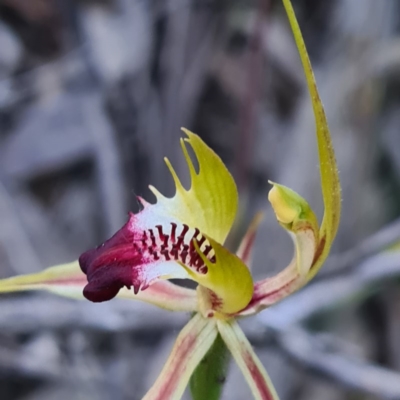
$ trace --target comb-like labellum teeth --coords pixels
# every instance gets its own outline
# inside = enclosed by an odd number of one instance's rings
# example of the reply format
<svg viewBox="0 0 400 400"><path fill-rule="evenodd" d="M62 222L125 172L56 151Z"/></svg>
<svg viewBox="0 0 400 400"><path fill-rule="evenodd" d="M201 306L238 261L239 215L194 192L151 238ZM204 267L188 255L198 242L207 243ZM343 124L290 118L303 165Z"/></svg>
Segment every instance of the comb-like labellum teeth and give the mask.
<svg viewBox="0 0 400 400"><path fill-rule="evenodd" d="M145 290L150 285L159 279L184 278L188 277L186 270L182 268L181 263L197 274L206 274L208 269L205 263L198 253L193 245L194 240L206 250L210 260L214 255L212 247L206 238L200 233L199 229L191 229L185 224L172 223L163 225L159 224L142 231L136 222L136 215L131 214L128 223L110 239L98 247L83 254L79 260L83 272L87 275L88 283L84 290L84 294L89 300L97 302L109 300L117 295L122 287L132 288L136 294L141 290Z"/></svg>

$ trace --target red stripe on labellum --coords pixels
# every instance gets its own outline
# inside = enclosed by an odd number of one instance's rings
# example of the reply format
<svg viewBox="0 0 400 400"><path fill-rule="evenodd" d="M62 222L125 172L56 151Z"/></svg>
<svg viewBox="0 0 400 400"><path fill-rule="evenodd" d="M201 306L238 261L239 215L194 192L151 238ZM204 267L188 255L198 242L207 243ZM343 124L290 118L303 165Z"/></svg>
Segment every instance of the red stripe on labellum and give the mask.
<svg viewBox="0 0 400 400"><path fill-rule="evenodd" d="M157 225L153 228L145 230L138 228L137 217L131 213L128 222L111 238L96 248L83 253L79 259L80 267L87 277L88 283L85 287L83 293L86 298L95 302L107 301L116 296L121 288L125 286L128 288L133 287L135 293L146 288L157 279L150 270L156 263L167 261L179 261L201 273L207 273L207 268L192 243L194 239L201 245L206 241L205 237L196 229L193 235L186 237L190 227L186 225L177 226L175 223L171 223L170 232L164 232L163 226ZM204 247L208 254L212 248ZM146 280L146 276L152 277Z"/></svg>

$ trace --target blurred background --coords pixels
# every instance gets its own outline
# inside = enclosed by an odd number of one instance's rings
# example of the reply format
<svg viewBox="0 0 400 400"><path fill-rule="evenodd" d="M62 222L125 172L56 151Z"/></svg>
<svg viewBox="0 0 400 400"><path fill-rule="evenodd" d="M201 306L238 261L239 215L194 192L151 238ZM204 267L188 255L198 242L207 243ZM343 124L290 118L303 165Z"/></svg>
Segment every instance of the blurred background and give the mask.
<svg viewBox="0 0 400 400"><path fill-rule="evenodd" d="M197 133L220 155L236 179L241 197L240 215L229 243L233 249L257 210L265 211L265 218L256 239L254 278L268 277L283 268L292 256L292 244L278 225L267 201L268 179L290 186L308 199L321 217L322 207L313 117L300 63L281 0L0 0L0 278L38 271L48 266L77 259L81 252L104 241L125 222L128 210L137 211L136 194L154 201L146 185L150 183L169 196L173 194L172 181L162 159L168 155L179 174L188 177L178 142L182 125ZM242 323L283 399L400 399L400 246L400 68L400 3L395 0L292 0L309 50L332 132L343 186L343 217L333 252L316 282L284 302ZM40 293L2 296L0 300L0 400L140 399L154 380L188 315L168 313L137 302L114 301L100 305L71 301ZM252 398L240 373L232 363L223 398L237 400Z"/></svg>

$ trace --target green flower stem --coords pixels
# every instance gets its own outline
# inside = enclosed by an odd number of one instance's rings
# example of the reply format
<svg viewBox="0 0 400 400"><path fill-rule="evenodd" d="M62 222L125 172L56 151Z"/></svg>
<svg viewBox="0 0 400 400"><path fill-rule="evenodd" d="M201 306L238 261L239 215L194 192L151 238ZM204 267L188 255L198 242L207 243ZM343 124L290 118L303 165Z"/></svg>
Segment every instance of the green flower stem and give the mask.
<svg viewBox="0 0 400 400"><path fill-rule="evenodd" d="M220 335L218 335L214 343L194 372L190 380L190 389L193 400L219 400L226 380L227 371L230 359L230 353L227 348Z"/></svg>

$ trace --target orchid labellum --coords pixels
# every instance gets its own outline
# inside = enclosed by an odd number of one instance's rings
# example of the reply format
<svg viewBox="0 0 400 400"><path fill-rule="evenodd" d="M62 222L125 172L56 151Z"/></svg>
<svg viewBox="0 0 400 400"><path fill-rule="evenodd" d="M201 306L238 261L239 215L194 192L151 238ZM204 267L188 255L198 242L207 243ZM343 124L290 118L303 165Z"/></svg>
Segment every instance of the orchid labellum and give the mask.
<svg viewBox="0 0 400 400"><path fill-rule="evenodd" d="M236 216L238 205L238 194L234 180L219 157L196 135L185 129L186 136L180 143L189 170L191 181L189 189L184 187L169 161L165 160L176 186L175 197L167 198L150 186L157 200L155 204L151 204L139 197L143 209L136 214L130 214L128 221L114 236L96 248L83 253L78 262L50 268L38 274L10 278L0 282L0 292L23 290L44 289L66 296L83 297L94 302L108 301L116 296L145 301L169 310L193 312L194 316L182 330L159 377L143 399L150 400L180 399L193 372L213 344L219 333L243 373L255 398L262 400L278 398L270 379L238 324L236 318L254 314L284 298L305 285L317 272L328 255L338 227L340 215L340 186L334 153L324 112L318 93L308 55L290 1L283 0L299 51L306 77L315 116L323 198L325 210L321 226L306 200L287 187L273 183L269 198L279 223L293 238L295 247L294 256L290 264L278 275L254 283L249 268L253 240L260 218L258 214L243 239L236 255L223 246ZM169 279L189 279L197 283L197 290L182 287L172 283ZM196 168L189 154L188 145L192 149L198 164Z"/></svg>

